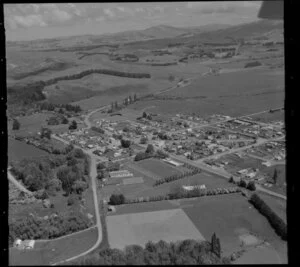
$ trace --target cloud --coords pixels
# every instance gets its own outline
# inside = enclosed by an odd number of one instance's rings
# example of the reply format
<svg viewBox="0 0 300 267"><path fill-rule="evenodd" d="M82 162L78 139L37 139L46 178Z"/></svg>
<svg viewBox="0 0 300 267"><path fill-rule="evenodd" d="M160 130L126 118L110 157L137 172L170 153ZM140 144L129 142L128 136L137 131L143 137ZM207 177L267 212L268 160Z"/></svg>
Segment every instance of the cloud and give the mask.
<svg viewBox="0 0 300 267"><path fill-rule="evenodd" d="M28 27L37 26L44 27L42 26L47 26L47 24L43 19L41 15L31 15L27 16L14 16L13 19L13 23L15 23L15 26Z"/></svg>
<svg viewBox="0 0 300 267"><path fill-rule="evenodd" d="M105 15L108 15L106 16L113 18L111 17L115 17L115 13L110 9L109 8L105 8L103 11Z"/></svg>
<svg viewBox="0 0 300 267"><path fill-rule="evenodd" d="M186 4L186 8L191 10L193 12L200 14L224 13L233 13L242 11L249 11L249 9L254 10L252 9L257 9L260 7L261 1L239 1L233 2L225 1L223 2L189 2Z"/></svg>

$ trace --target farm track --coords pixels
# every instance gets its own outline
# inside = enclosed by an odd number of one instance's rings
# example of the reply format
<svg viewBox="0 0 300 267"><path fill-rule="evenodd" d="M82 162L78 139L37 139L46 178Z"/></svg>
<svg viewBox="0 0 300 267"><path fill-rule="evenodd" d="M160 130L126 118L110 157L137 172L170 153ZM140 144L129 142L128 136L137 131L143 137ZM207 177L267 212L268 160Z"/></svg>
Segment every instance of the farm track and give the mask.
<svg viewBox="0 0 300 267"><path fill-rule="evenodd" d="M20 190L28 194L29 195L33 195L33 193L27 189L18 181L16 179L11 173L9 170L7 172L9 181L10 181Z"/></svg>

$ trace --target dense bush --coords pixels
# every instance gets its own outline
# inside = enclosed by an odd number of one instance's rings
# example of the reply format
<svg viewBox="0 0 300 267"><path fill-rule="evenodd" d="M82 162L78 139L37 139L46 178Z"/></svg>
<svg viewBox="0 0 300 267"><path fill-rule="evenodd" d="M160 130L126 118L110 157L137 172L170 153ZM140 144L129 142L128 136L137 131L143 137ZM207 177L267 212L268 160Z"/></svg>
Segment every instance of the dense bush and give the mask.
<svg viewBox="0 0 300 267"><path fill-rule="evenodd" d="M275 230L278 235L284 240L287 240L287 226L285 222L265 203L255 192L250 198L249 202L253 204L256 209L263 215L267 218L271 225Z"/></svg>
<svg viewBox="0 0 300 267"><path fill-rule="evenodd" d="M240 187L246 188L247 186L247 184L245 180L241 179L238 184Z"/></svg>
<svg viewBox="0 0 300 267"><path fill-rule="evenodd" d="M251 191L255 191L256 189L255 182L254 181L250 181L247 186L246 188Z"/></svg>
<svg viewBox="0 0 300 267"><path fill-rule="evenodd" d="M156 243L150 241L145 244L145 248L139 245L127 245L124 250L114 249L107 248L94 253L79 260L74 264L81 265L193 265L216 264L222 264L225 262L223 258L216 255L216 253L212 251L212 244L207 241L199 241L191 239L181 241L168 243L168 242L161 240Z"/></svg>
<svg viewBox="0 0 300 267"><path fill-rule="evenodd" d="M258 61L252 61L254 62L249 62L245 64L244 68L246 68L260 66L262 65L262 63Z"/></svg>
<svg viewBox="0 0 300 267"><path fill-rule="evenodd" d="M12 130L19 130L20 128L20 122L16 119L13 120Z"/></svg>
<svg viewBox="0 0 300 267"><path fill-rule="evenodd" d="M124 148L129 148L131 144L131 141L129 140L121 139L121 146Z"/></svg>
<svg viewBox="0 0 300 267"><path fill-rule="evenodd" d="M123 194L118 194L120 195L114 194L113 193L110 197L109 204L112 205L120 205L125 203L125 198Z"/></svg>
<svg viewBox="0 0 300 267"><path fill-rule="evenodd" d="M65 212L67 213L62 213L55 216L50 216L48 220L43 220L45 219L29 216L15 219L15 218L9 220L9 244L11 247L15 239L19 238L23 240L28 239L32 239L36 240L41 239L51 239L55 238L85 229L91 226L91 222L86 216L79 212Z"/></svg>

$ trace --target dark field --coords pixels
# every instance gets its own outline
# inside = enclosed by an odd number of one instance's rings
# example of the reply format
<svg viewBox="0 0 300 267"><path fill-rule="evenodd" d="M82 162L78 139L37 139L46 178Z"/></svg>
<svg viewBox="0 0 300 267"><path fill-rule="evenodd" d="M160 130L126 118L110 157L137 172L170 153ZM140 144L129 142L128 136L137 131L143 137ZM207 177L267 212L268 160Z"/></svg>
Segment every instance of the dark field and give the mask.
<svg viewBox="0 0 300 267"><path fill-rule="evenodd" d="M285 244L285 242L281 241L269 224L269 222L258 211L254 209L252 205L248 203L246 199L239 194L232 194L228 195L225 195L213 197L200 198L197 200L186 200L180 201L180 205L206 239L209 239L214 232L220 237L222 250L225 255L240 248L240 242L238 237L242 231L247 231L270 243L275 249Z"/></svg>
<svg viewBox="0 0 300 267"><path fill-rule="evenodd" d="M24 142L19 141L14 139L8 138L8 162L21 160L25 158L32 157L37 157L49 155L46 151L37 148Z"/></svg>

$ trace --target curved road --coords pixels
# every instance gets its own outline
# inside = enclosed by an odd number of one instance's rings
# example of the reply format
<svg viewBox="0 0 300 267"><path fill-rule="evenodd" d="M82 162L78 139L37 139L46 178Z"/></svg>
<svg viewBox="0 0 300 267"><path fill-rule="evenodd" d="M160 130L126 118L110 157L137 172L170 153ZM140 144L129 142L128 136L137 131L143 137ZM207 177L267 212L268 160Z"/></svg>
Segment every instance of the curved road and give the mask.
<svg viewBox="0 0 300 267"><path fill-rule="evenodd" d="M26 193L30 195L33 195L33 193L24 187L20 182L15 179L15 178L11 173L9 169L11 168L9 167L7 172L9 181L11 181L17 188Z"/></svg>
<svg viewBox="0 0 300 267"><path fill-rule="evenodd" d="M56 265L60 264L64 262L68 262L74 260L78 258L86 255L96 249L100 244L102 240L102 227L100 218L99 205L97 194L97 186L96 182L97 172L96 164L97 166L96 159L97 157L90 151L85 150L75 145L73 146L82 149L85 153L89 155L91 160L90 171L91 185L92 185L94 204L95 208L96 222L96 226L98 229L98 238L95 244L88 250L80 254L62 261L51 264L52 265ZM84 121L85 122L87 126L85 129L89 129L91 127L91 123L88 120L90 116L98 111L107 107L108 106L106 106L95 110L89 113L86 117ZM58 140L67 144L70 144L67 141L55 135L52 135L53 138Z"/></svg>

